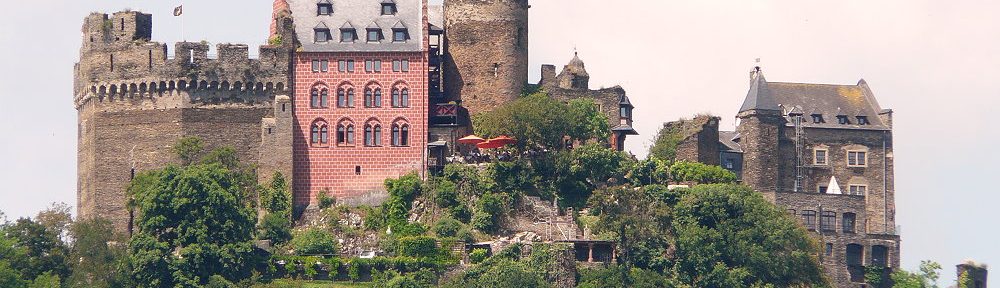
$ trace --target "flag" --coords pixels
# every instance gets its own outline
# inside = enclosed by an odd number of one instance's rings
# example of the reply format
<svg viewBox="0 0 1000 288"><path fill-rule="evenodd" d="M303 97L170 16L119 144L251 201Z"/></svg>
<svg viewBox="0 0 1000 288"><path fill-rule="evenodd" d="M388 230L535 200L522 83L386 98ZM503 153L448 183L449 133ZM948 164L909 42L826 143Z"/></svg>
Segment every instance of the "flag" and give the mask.
<svg viewBox="0 0 1000 288"><path fill-rule="evenodd" d="M181 16L183 13L183 5L179 6L174 9L174 16Z"/></svg>

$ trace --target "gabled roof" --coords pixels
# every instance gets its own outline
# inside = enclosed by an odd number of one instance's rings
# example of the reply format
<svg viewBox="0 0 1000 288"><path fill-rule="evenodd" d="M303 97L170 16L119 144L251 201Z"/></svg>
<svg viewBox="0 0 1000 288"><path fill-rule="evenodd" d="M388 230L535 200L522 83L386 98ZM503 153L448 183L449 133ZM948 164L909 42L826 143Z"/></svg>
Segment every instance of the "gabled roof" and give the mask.
<svg viewBox="0 0 1000 288"><path fill-rule="evenodd" d="M739 112L744 112L752 110L773 110L775 111L780 110L778 103L771 95L768 83L761 72L758 69L751 83L751 85L747 95Z"/></svg>
<svg viewBox="0 0 1000 288"><path fill-rule="evenodd" d="M742 153L743 151L740 144L738 142L739 135L738 132L732 131L719 131L719 138L720 150L724 152L729 152Z"/></svg>
<svg viewBox="0 0 1000 288"><path fill-rule="evenodd" d="M286 0L292 13L296 35L301 45L301 52L418 52L427 50L423 43L425 30L423 21L424 17L423 1L418 0ZM381 29L384 35L390 35L392 27L404 27L408 29L409 40L404 42L386 41L332 41L320 43L315 42L315 34L313 28L324 22L331 28L335 28L339 25L346 24L340 28L375 29ZM317 4L327 2L333 5L333 12L329 15L317 15ZM395 3L397 7L395 15L382 15L382 3Z"/></svg>

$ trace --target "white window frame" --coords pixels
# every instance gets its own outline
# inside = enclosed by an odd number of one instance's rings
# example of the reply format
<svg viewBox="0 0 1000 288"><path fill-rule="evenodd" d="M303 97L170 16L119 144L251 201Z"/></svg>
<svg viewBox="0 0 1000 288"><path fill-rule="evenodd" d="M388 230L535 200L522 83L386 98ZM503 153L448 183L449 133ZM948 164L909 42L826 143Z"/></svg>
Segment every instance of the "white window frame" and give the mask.
<svg viewBox="0 0 1000 288"><path fill-rule="evenodd" d="M868 185L860 184L850 184L848 188L848 195L852 195L865 196L867 193L868 189Z"/></svg>
<svg viewBox="0 0 1000 288"><path fill-rule="evenodd" d="M848 150L846 153L846 161L848 167L868 167L867 155L868 151L864 150ZM854 153L857 155L863 155L863 157L854 157L855 162L853 165L851 162L852 159L851 154Z"/></svg>
<svg viewBox="0 0 1000 288"><path fill-rule="evenodd" d="M828 148L817 148L813 149L813 160L814 160L813 164L816 165L820 165L824 166L829 165L829 158L830 154ZM819 159L818 155L820 151L822 151L824 155L823 160L821 163Z"/></svg>

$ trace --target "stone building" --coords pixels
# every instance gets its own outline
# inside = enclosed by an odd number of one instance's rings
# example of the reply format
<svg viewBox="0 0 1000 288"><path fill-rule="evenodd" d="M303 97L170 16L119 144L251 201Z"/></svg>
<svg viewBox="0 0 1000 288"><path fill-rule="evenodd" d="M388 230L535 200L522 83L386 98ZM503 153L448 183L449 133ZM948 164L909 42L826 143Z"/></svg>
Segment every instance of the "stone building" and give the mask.
<svg viewBox="0 0 1000 288"><path fill-rule="evenodd" d="M330 195L350 203L379 204L386 196L383 180L425 170L428 117L428 30L426 0L362 1L336 1L288 0L300 45L294 59L295 75L294 109L295 119L294 153L295 157L294 187L295 203L299 208L310 205L321 191L329 191Z"/></svg>
<svg viewBox="0 0 1000 288"><path fill-rule="evenodd" d="M988 281L988 269L987 265L968 260L963 263L956 265L956 279L960 279L963 273L967 276L970 285L966 288L987 288Z"/></svg>
<svg viewBox="0 0 1000 288"><path fill-rule="evenodd" d="M715 116L703 115L699 115L691 119L675 121L664 123L661 133L669 133L678 136L674 159L669 160L679 161L698 162L710 165L720 165L720 141L719 124L720 118Z"/></svg>
<svg viewBox="0 0 1000 288"><path fill-rule="evenodd" d="M836 85L768 82L757 67L753 73L750 89L738 115L737 137L732 138L742 151L742 181L801 220L804 226L819 240L822 252L819 258L836 287L864 287L864 266L886 267L890 271L900 266L900 239L895 223L892 110L881 108L866 81L862 80L855 85Z"/></svg>
<svg viewBox="0 0 1000 288"><path fill-rule="evenodd" d="M170 148L179 139L188 135L203 138L208 149L224 146L233 146L242 160L258 164L261 179L266 181L276 171L291 174L291 116L289 71L293 49L291 43L261 46L259 59L250 59L247 44L218 44L218 57L209 58L209 44L184 42L174 45L174 58L168 55L166 45L152 41L152 15L135 11L121 11L112 15L93 13L84 20L82 45L79 62L74 67L74 104L78 112L78 215L83 218L100 216L111 220L120 231L130 228L131 214L125 206L127 200L125 190L131 178L140 172L180 162ZM276 33L288 33L288 26L277 26ZM262 151L287 151L277 153Z"/></svg>
<svg viewBox="0 0 1000 288"><path fill-rule="evenodd" d="M585 69L585 64L575 52L573 58L557 76L555 66L546 64L541 66L541 78L538 85L552 97L564 101L568 101L576 99L588 99L594 101L599 111L607 117L612 130L610 142L613 147L620 151L624 151L624 145L627 135L639 135L632 126L633 122L632 114L634 107L622 87L618 86L593 90L589 87L590 74Z"/></svg>

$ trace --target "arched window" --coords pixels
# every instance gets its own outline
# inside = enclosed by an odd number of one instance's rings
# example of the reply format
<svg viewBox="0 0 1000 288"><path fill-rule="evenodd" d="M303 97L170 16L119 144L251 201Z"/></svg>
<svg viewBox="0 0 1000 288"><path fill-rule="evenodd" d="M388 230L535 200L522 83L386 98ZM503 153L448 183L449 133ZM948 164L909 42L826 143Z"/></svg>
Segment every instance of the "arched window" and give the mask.
<svg viewBox="0 0 1000 288"><path fill-rule="evenodd" d="M400 139L400 129L399 125L395 124L392 125L391 138L391 145L394 146L401 146Z"/></svg>
<svg viewBox="0 0 1000 288"><path fill-rule="evenodd" d="M409 136L409 125L405 124L401 127L400 147L401 146L408 146L410 145Z"/></svg>
<svg viewBox="0 0 1000 288"><path fill-rule="evenodd" d="M342 107L347 107L346 92L345 88L339 88L337 94L337 107L344 108Z"/></svg>
<svg viewBox="0 0 1000 288"><path fill-rule="evenodd" d="M325 122L320 120L313 123L311 127L311 134L310 143L314 145L321 145L329 143L328 134L328 127Z"/></svg>
<svg viewBox="0 0 1000 288"><path fill-rule="evenodd" d="M374 92L373 107L378 107L376 108L382 107L382 92L381 88L375 88Z"/></svg>
<svg viewBox="0 0 1000 288"><path fill-rule="evenodd" d="M355 90L352 88L348 88L347 93L347 102L345 107L354 107L355 103Z"/></svg>
<svg viewBox="0 0 1000 288"><path fill-rule="evenodd" d="M329 143L328 138L328 128L326 125L322 125L320 129L321 130L320 132L321 144L325 144Z"/></svg>
<svg viewBox="0 0 1000 288"><path fill-rule="evenodd" d="M393 88L391 97L392 107L400 107L400 102L401 104L400 97L400 90L397 88Z"/></svg>
<svg viewBox="0 0 1000 288"><path fill-rule="evenodd" d="M347 127L347 144L353 145L355 142L355 130L354 125L350 124Z"/></svg>
<svg viewBox="0 0 1000 288"><path fill-rule="evenodd" d="M319 91L315 88L311 90L310 98L311 100L311 108L318 108L322 106L320 106Z"/></svg>
<svg viewBox="0 0 1000 288"><path fill-rule="evenodd" d="M403 88L401 92L401 103L400 107L409 107L409 91L407 88Z"/></svg>
<svg viewBox="0 0 1000 288"><path fill-rule="evenodd" d="M374 146L373 135L373 128L370 124L365 126L364 137L364 145L369 147Z"/></svg>
<svg viewBox="0 0 1000 288"><path fill-rule="evenodd" d="M373 97L373 92L371 88L366 88L364 92L364 106L368 108L374 107L373 101L374 95Z"/></svg>
<svg viewBox="0 0 1000 288"><path fill-rule="evenodd" d="M374 127L374 133L373 146L381 146L382 140L382 129L380 125L376 124Z"/></svg>
<svg viewBox="0 0 1000 288"><path fill-rule="evenodd" d="M329 94L327 89L322 89L320 93L320 107L327 108L328 106L329 108L328 103Z"/></svg>
<svg viewBox="0 0 1000 288"><path fill-rule="evenodd" d="M320 140L320 129L318 125L314 124L312 127L311 138L311 144L318 144Z"/></svg>

